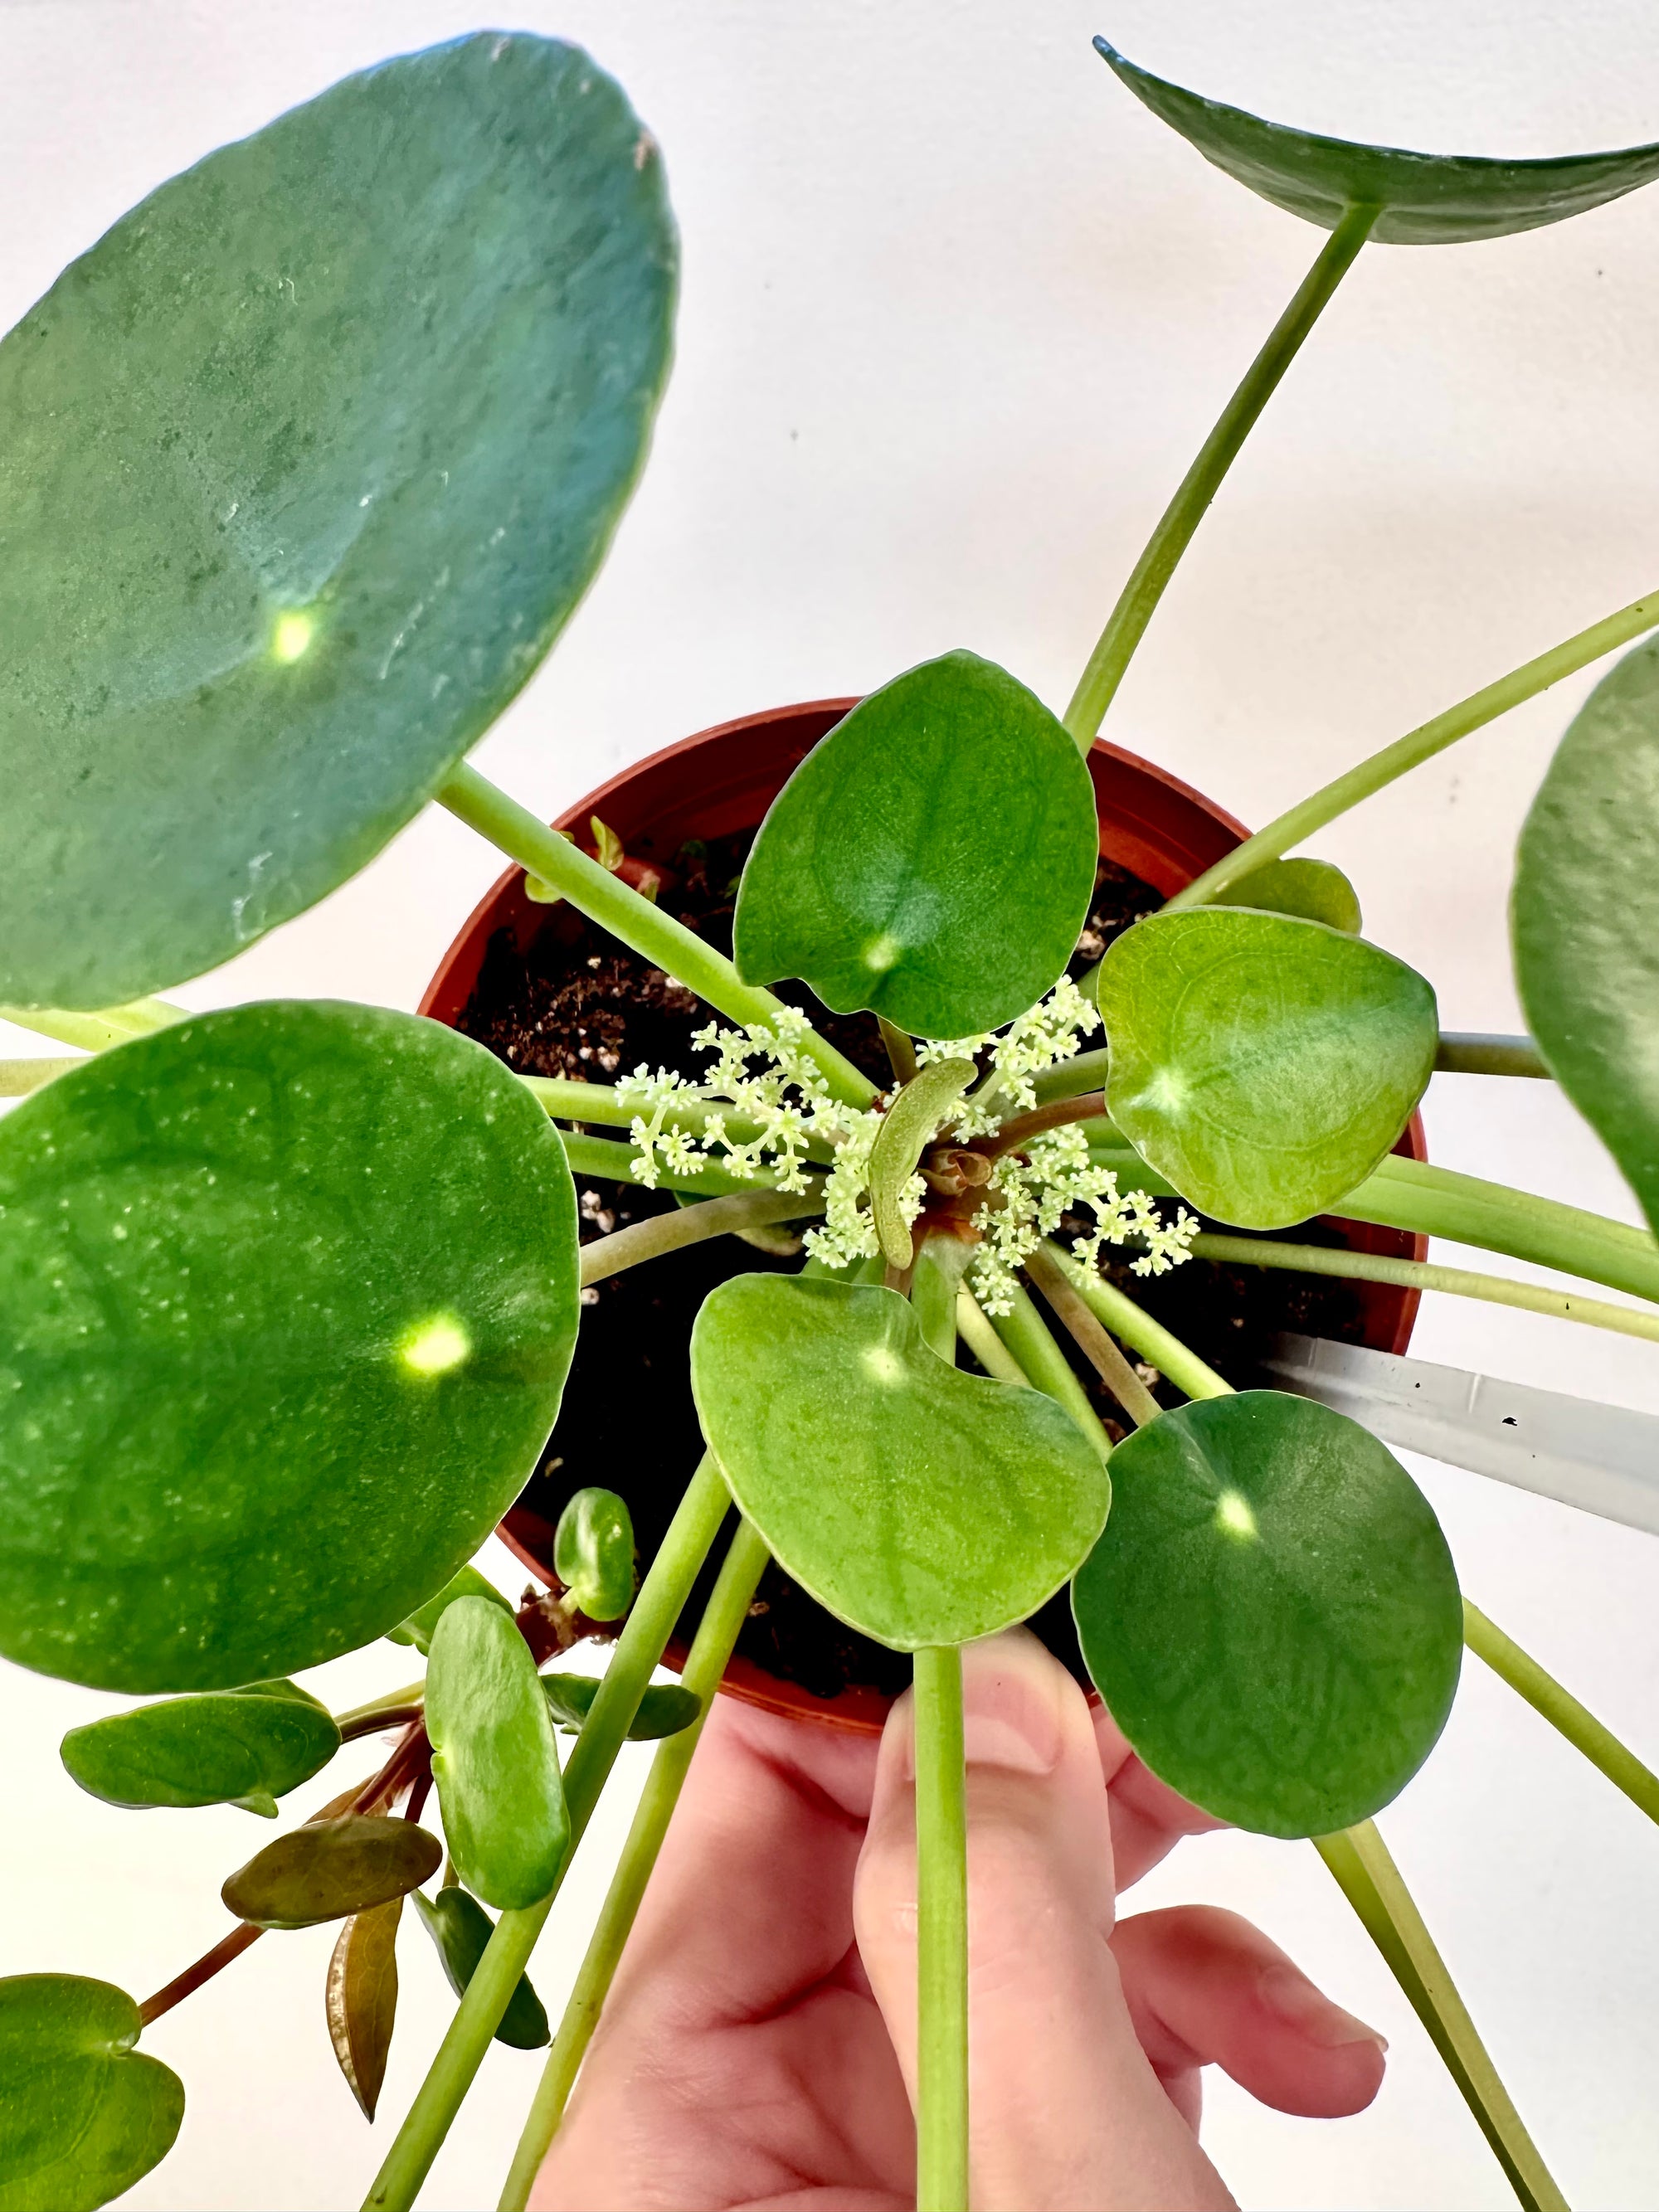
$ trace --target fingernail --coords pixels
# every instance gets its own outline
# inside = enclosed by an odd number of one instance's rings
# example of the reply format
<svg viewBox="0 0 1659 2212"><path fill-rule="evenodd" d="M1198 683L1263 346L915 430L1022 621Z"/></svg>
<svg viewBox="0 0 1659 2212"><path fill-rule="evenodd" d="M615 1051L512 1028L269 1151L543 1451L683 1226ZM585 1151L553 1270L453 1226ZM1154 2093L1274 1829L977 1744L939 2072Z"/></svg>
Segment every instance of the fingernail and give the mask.
<svg viewBox="0 0 1659 2212"><path fill-rule="evenodd" d="M1384 2053L1389 2048L1385 2036L1329 2001L1297 1969L1285 1964L1266 1967L1258 1981L1258 1995L1264 2007L1309 2042L1320 2048L1334 2049L1368 2042Z"/></svg>
<svg viewBox="0 0 1659 2212"><path fill-rule="evenodd" d="M1030 1774L1048 1774L1058 1765L1063 1747L1062 1697L1076 1694L1061 1668L1034 1638L1009 1635L963 1651L964 1750L968 1765Z"/></svg>

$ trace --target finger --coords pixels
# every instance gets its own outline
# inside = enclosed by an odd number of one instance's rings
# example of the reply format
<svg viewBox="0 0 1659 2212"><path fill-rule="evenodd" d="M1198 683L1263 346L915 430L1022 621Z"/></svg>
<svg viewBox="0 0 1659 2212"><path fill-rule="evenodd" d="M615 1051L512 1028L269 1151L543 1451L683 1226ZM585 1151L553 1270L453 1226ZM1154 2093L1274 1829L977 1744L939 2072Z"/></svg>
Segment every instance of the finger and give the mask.
<svg viewBox="0 0 1659 2212"><path fill-rule="evenodd" d="M1109 1790L1117 1887L1120 1893L1142 1877L1184 1837L1218 1830L1226 1824L1199 1809L1152 1773L1139 1759L1103 1703L1095 1703L1091 1711L1102 1768Z"/></svg>
<svg viewBox="0 0 1659 2212"><path fill-rule="evenodd" d="M1135 2037L1108 1939L1113 1924L1111 1832L1101 1768L1085 1699L1066 1674L1030 1635L1019 1631L963 1650L964 1730L967 1759L971 2142L974 2200L1005 2212L1062 2212L1085 2203L1095 2212L1156 2205L1164 2212L1231 2203L1162 2089ZM908 1698L894 1711L883 1739L867 1838L858 1867L854 1907L861 1956L914 2097L916 2049L916 1880L912 1712Z"/></svg>
<svg viewBox="0 0 1659 2212"><path fill-rule="evenodd" d="M1216 2063L1247 2091L1275 2109L1309 2117L1342 2117L1360 2111L1373 2100L1383 2078L1386 2043L1382 2035L1328 1999L1276 1945L1244 1918L1214 1907L1187 1906L1132 1916L1120 1923L1112 1942L1128 2005L1142 2047L1178 2101L1202 2064Z"/></svg>
<svg viewBox="0 0 1659 2212"><path fill-rule="evenodd" d="M714 1700L611 1995L605 2020L624 2028L637 1991L649 2016L676 2033L760 2016L841 1969L853 1944L852 1883L873 1785L878 1741L869 1735L800 1724L721 1697Z"/></svg>

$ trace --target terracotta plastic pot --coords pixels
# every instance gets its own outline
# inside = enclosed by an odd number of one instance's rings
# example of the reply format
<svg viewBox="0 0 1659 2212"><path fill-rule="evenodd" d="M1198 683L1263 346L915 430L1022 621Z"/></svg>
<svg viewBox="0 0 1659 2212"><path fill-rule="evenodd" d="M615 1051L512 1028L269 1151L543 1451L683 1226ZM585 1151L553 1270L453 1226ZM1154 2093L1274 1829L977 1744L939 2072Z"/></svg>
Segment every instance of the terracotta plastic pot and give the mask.
<svg viewBox="0 0 1659 2212"><path fill-rule="evenodd" d="M596 814L615 830L632 857L667 865L687 838L708 840L755 828L798 763L857 701L848 698L816 702L730 721L674 744L629 769L573 805L556 825L586 836L589 817ZM1233 817L1173 776L1127 752L1097 740L1089 759L1099 811L1101 855L1170 896L1242 841L1247 831ZM527 951L548 912L526 898L521 869L504 872L465 922L421 1001L420 1012L453 1026L474 990L489 942L503 927ZM770 1674L738 1654L728 1667L723 1690L767 1709L860 1729L879 1729L890 1701L872 1688L854 1686L828 1700ZM1357 1283L1365 1343L1397 1354L1407 1346L1419 1302L1415 1290ZM550 1568L553 1529L543 1516L516 1504L500 1527L501 1537L532 1574L545 1582ZM1355 1250L1423 1259L1427 1240L1368 1224L1338 1224L1344 1243ZM1426 1156L1420 1121L1415 1116L1397 1149L1419 1159ZM678 1667L684 1653L672 1645L665 1660Z"/></svg>

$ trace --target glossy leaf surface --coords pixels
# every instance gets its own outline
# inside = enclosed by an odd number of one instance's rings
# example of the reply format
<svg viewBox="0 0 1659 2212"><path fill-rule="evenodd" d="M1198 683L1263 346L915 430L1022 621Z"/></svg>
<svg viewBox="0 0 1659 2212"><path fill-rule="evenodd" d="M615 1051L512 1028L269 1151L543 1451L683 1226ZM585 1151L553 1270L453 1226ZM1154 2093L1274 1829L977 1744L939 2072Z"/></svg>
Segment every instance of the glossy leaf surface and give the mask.
<svg viewBox="0 0 1659 2212"><path fill-rule="evenodd" d="M89 1061L25 1102L0 1125L0 1651L40 1670L131 1692L221 1687L308 1667L384 1634L478 1547L527 1478L556 1414L578 1318L575 1205L562 1146L542 1111L491 1054L437 1024L346 1005L272 1002L192 1018Z"/></svg>
<svg viewBox="0 0 1659 2212"><path fill-rule="evenodd" d="M494 1601L511 1614L513 1609L508 1601L479 1570L468 1565L461 1568L434 1596L387 1634L386 1641L415 1646L423 1656L429 1651L432 1634L440 1617L450 1604L465 1596L476 1596Z"/></svg>
<svg viewBox="0 0 1659 2212"><path fill-rule="evenodd" d="M1659 642L1648 641L1630 653L1599 684L1565 734L1529 811L1521 840L1510 915L1516 975L1529 1030L1554 1075L1612 1152L1651 1223L1659 1223Z"/></svg>
<svg viewBox="0 0 1659 2212"><path fill-rule="evenodd" d="M464 1995L492 1934L494 1924L483 1907L465 1889L449 1884L431 1900L417 1890L413 1899L423 1923L433 1940L451 1987L458 1997ZM545 2046L551 2038L548 2016L527 1976L521 1975L495 2033L495 2039L514 2049L535 2049Z"/></svg>
<svg viewBox="0 0 1659 2212"><path fill-rule="evenodd" d="M657 150L617 87L579 51L541 38L484 33L353 76L162 186L76 263L0 345L0 583L9 644L0 684L0 1000L87 1008L125 1001L220 963L356 872L416 811L535 670L595 571L641 460L669 351L677 254Z"/></svg>
<svg viewBox="0 0 1659 2212"><path fill-rule="evenodd" d="M82 1789L110 1803L130 1807L187 1807L228 1802L274 1818L277 1799L318 1772L340 1747L340 1732L325 1708L293 1684L274 1684L167 1700L105 1718L68 1732L60 1748L64 1767Z"/></svg>
<svg viewBox="0 0 1659 2212"><path fill-rule="evenodd" d="M803 760L766 816L744 867L734 920L734 957L745 981L800 978L835 1012L872 1009L911 1034L948 1039L991 1030L1025 1011L1054 983L1072 956L1092 890L1099 842L1092 784L1075 745L1060 724L1026 688L995 665L959 650L909 671L862 701Z"/></svg>
<svg viewBox="0 0 1659 2212"><path fill-rule="evenodd" d="M443 1850L430 1832L406 1820L343 1813L329 1819L312 1821L273 1841L223 1882L221 1893L228 1910L246 1922L268 1929L297 1929L365 1911L406 1893L438 1871Z"/></svg>
<svg viewBox="0 0 1659 2212"><path fill-rule="evenodd" d="M582 1612L595 1620L609 1621L625 1614L633 1601L635 1578L634 1533L628 1506L617 1493L601 1488L586 1487L574 1493L563 1508L555 1534L555 1571Z"/></svg>
<svg viewBox="0 0 1659 2212"><path fill-rule="evenodd" d="M1374 1170L1398 1138L1431 1075L1439 1036L1433 990L1411 969L1375 946L1304 919L1237 909L1201 908L1142 920L1110 945L1097 972L1097 999L1110 1048L1108 1107L1115 1126L1181 1194L1212 1218L1258 1230L1287 1226L1327 1210Z"/></svg>
<svg viewBox="0 0 1659 2212"><path fill-rule="evenodd" d="M1548 225L1613 200L1659 176L1659 143L1595 154L1526 161L1428 154L1346 141L1274 124L1155 77L1097 37L1094 46L1118 76L1147 107L1220 168L1275 205L1330 230L1350 205L1377 206L1384 210L1370 235L1385 243L1455 243L1493 238Z"/></svg>
<svg viewBox="0 0 1659 2212"><path fill-rule="evenodd" d="M1286 914L1320 922L1347 934L1358 935L1363 925L1358 897L1348 878L1332 864L1313 859L1296 858L1267 861L1218 893L1210 903Z"/></svg>
<svg viewBox="0 0 1659 2212"><path fill-rule="evenodd" d="M1042 1393L958 1372L927 1348L910 1304L891 1291L817 1279L750 1274L722 1283L704 1302L692 1334L691 1378L702 1428L740 1507L789 1574L842 1620L896 1650L958 1644L1025 1619L1072 1574L1103 1526L1112 1490L1100 1456L1060 1407Z"/></svg>
<svg viewBox="0 0 1659 2212"><path fill-rule="evenodd" d="M168 2067L133 2050L141 2031L138 2007L124 1991L100 1981L60 1974L33 1974L0 1979L0 2212L90 2212L130 2189L165 2157L179 2131L185 2104L183 2086Z"/></svg>
<svg viewBox="0 0 1659 2212"><path fill-rule="evenodd" d="M373 2122L385 2074L395 2021L398 1986L395 1943L404 1902L402 1895L351 1916L343 1926L331 1958L325 1982L325 2011L331 2041L337 2063L366 2118Z"/></svg>
<svg viewBox="0 0 1659 2212"><path fill-rule="evenodd" d="M449 1852L466 1887L500 1909L521 1909L536 1903L552 1888L569 1840L569 1826L551 1718L531 1653L514 1621L499 1607L478 1598L464 1598L447 1608L434 1631L426 1681L426 1723Z"/></svg>
<svg viewBox="0 0 1659 2212"><path fill-rule="evenodd" d="M647 1686L628 1734L629 1741L653 1741L676 1734L694 1723L702 1708L696 1694L678 1684L658 1684ZM599 1677L556 1672L539 1677L551 1712L561 1727L579 1733L600 1686Z"/></svg>
<svg viewBox="0 0 1659 2212"><path fill-rule="evenodd" d="M1451 1558L1428 1501L1384 1446L1343 1414L1284 1394L1259 1390L1193 1403L1164 1413L1115 1449L1112 1521L1074 1582L1073 1607L1085 1661L1104 1700L1143 1761L1165 1782L1219 1818L1255 1832L1285 1837L1328 1833L1350 1826L1391 1801L1429 1753L1450 1711L1462 1654L1462 1604Z"/></svg>

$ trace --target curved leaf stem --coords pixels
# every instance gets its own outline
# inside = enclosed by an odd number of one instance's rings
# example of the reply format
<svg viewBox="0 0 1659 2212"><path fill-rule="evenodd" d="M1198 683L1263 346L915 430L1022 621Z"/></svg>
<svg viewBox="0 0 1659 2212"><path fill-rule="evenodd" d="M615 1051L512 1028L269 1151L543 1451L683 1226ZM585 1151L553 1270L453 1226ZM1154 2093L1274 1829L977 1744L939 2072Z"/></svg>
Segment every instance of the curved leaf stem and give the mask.
<svg viewBox="0 0 1659 2212"><path fill-rule="evenodd" d="M25 1008L0 1005L0 1019L86 1052L96 1053L160 1030L187 1018L190 1010L159 999L149 998L95 1012L78 1012L53 1008Z"/></svg>
<svg viewBox="0 0 1659 2212"><path fill-rule="evenodd" d="M424 1680L410 1684L333 1717L343 1740L351 1740L364 1734L372 1733L379 1727L396 1724L406 1708L421 1708L423 1700Z"/></svg>
<svg viewBox="0 0 1659 2212"><path fill-rule="evenodd" d="M1028 1293L1018 1289L1011 1313L994 1318L994 1332L1031 1385L1061 1403L1105 1460L1109 1457L1113 1444L1064 1353L1046 1327Z"/></svg>
<svg viewBox="0 0 1659 2212"><path fill-rule="evenodd" d="M564 1783L572 1837L558 1879L562 1880L681 1609L730 1505L729 1492L712 1455L706 1455L693 1476L634 1604L568 1763ZM495 2034L557 1894L559 1883L534 1907L502 1913L418 2094L366 2200L366 2207L409 2211Z"/></svg>
<svg viewBox="0 0 1659 2212"><path fill-rule="evenodd" d="M240 1923L215 1946L137 2008L141 2027L148 2027L206 1984L250 1947L265 1930L247 1923Z"/></svg>
<svg viewBox="0 0 1659 2212"><path fill-rule="evenodd" d="M964 1287L958 1291L956 1309L956 1322L958 1337L991 1377L1023 1387L1030 1387L1024 1371L1004 1345L992 1323L970 1291Z"/></svg>
<svg viewBox="0 0 1659 2212"><path fill-rule="evenodd" d="M1653 1821L1659 1824L1659 1777L1492 1621L1464 1598L1465 1644Z"/></svg>
<svg viewBox="0 0 1659 2212"><path fill-rule="evenodd" d="M783 1009L783 1003L766 989L743 983L731 961L514 801L467 763L460 765L435 794L440 804L646 959L656 964L736 1024L770 1024ZM876 1086L829 1043L809 1029L802 1042L837 1099L857 1107L868 1106L877 1095Z"/></svg>
<svg viewBox="0 0 1659 2212"><path fill-rule="evenodd" d="M1439 1291L1537 1313L1659 1342L1659 1312L1624 1306L1506 1278L1372 1254L1222 1234L1200 1233L1191 1242L1194 1258Z"/></svg>
<svg viewBox="0 0 1659 2212"><path fill-rule="evenodd" d="M912 1271L910 1299L925 1340L937 1355L950 1364L955 1363L957 1334L956 1317L957 1297L972 1249L954 1236L929 1235L919 1246Z"/></svg>
<svg viewBox="0 0 1659 2212"><path fill-rule="evenodd" d="M1527 663L1364 760L1271 822L1171 898L1164 911L1202 904L1263 863L1279 858L1346 811L1462 738L1659 624L1659 593L1650 593Z"/></svg>
<svg viewBox="0 0 1659 2212"><path fill-rule="evenodd" d="M1435 1063L1435 1072L1552 1079L1552 1073L1530 1036L1442 1031Z"/></svg>
<svg viewBox="0 0 1659 2212"><path fill-rule="evenodd" d="M634 1164L638 1157L632 1145L560 1130L559 1133L573 1174L639 1185L642 1181ZM674 1172L659 1163L654 1187L712 1196L740 1195L776 1188L762 1177L739 1178L713 1165L688 1172Z"/></svg>
<svg viewBox="0 0 1659 2212"><path fill-rule="evenodd" d="M1569 2212L1566 2203L1516 2111L1427 1928L1374 1823L1369 1820L1340 1834L1313 1838L1316 1846L1414 2008L1528 2212Z"/></svg>
<svg viewBox="0 0 1659 2212"><path fill-rule="evenodd" d="M968 1960L965 1778L962 1668L957 1649L920 1649L914 1656L918 1939L917 2151L916 2212L964 2212L969 2202Z"/></svg>
<svg viewBox="0 0 1659 2212"><path fill-rule="evenodd" d="M1020 1147L1048 1129L1072 1123L1106 1118L1107 1108L1103 1092L1097 1091L1079 1097L1054 1099L1010 1120L999 1129L993 1139L977 1147L992 1159Z"/></svg>
<svg viewBox="0 0 1659 2212"><path fill-rule="evenodd" d="M1025 1260L1026 1272L1057 1317L1082 1349L1119 1405L1137 1428L1156 1419L1160 1410L1157 1401L1093 1312L1053 1250L1040 1247Z"/></svg>
<svg viewBox="0 0 1659 2212"><path fill-rule="evenodd" d="M1247 436L1374 226L1381 210L1351 207L1330 234L1309 272L1237 386L1163 515L1112 611L1063 718L1065 726L1085 755L1171 575Z"/></svg>
<svg viewBox="0 0 1659 2212"><path fill-rule="evenodd" d="M1094 1316L1155 1367L1189 1398L1198 1399L1231 1395L1233 1387L1121 1291L1050 1243L1044 1248L1053 1265L1071 1283Z"/></svg>
<svg viewBox="0 0 1659 2212"><path fill-rule="evenodd" d="M535 2179L560 2124L572 2088L596 2027L680 1794L700 1733L769 1554L749 1523L740 1521L687 1657L681 1681L702 1701L702 1711L689 1727L663 1741L657 1751L594 1930L564 2011L500 2199L499 2212L523 2212Z"/></svg>
<svg viewBox="0 0 1659 2212"><path fill-rule="evenodd" d="M21 1097L46 1085L48 1082L84 1063L83 1055L62 1058L42 1056L0 1060L0 1097Z"/></svg>
<svg viewBox="0 0 1659 2212"><path fill-rule="evenodd" d="M581 1247L580 1281L583 1288L662 1255L718 1236L761 1225L819 1215L823 1210L822 1199L810 1191L804 1194L757 1191L714 1198L699 1205L649 1217Z"/></svg>

